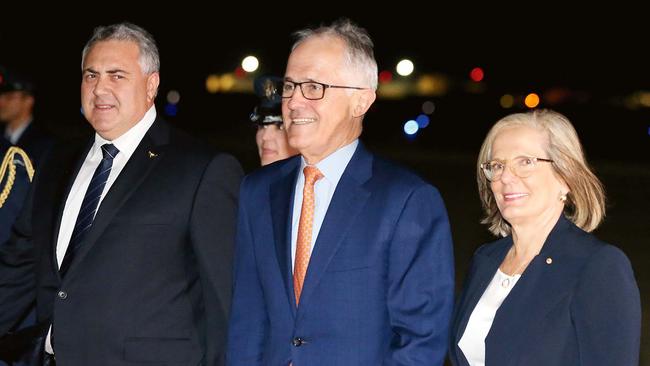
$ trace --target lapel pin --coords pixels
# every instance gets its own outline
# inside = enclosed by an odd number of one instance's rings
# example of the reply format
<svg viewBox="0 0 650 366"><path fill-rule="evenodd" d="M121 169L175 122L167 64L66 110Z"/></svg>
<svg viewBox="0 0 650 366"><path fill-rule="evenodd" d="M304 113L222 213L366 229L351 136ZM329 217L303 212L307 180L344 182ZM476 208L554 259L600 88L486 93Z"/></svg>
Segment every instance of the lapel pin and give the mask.
<svg viewBox="0 0 650 366"><path fill-rule="evenodd" d="M551 265L553 261L551 257L548 257L546 260L546 264L550 265L550 263Z"/></svg>
<svg viewBox="0 0 650 366"><path fill-rule="evenodd" d="M148 157L151 159L158 157L158 154L153 152L149 150L148 153Z"/></svg>

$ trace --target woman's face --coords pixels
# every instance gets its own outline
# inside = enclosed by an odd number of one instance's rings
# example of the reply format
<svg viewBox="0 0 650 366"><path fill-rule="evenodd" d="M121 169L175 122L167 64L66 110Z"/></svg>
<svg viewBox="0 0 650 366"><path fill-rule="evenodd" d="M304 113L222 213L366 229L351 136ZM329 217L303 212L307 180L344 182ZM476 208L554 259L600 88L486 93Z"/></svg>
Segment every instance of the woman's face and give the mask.
<svg viewBox="0 0 650 366"><path fill-rule="evenodd" d="M256 135L256 141L262 166L290 157L298 153L297 151L289 146L287 141L287 137L282 125L270 124L259 126Z"/></svg>
<svg viewBox="0 0 650 366"><path fill-rule="evenodd" d="M514 226L541 223L559 217L564 207L564 202L560 200L560 195L568 193L568 187L555 172L551 163L541 161L533 162L534 166L529 169L520 169L515 166L517 161L524 163L531 161L523 158L537 158L550 159L545 149L548 144L548 139L545 133L531 127L523 126L516 126L505 129L498 133L492 145L492 152L491 161L498 161L505 165L499 178L490 182L490 186L501 214L504 219Z"/></svg>

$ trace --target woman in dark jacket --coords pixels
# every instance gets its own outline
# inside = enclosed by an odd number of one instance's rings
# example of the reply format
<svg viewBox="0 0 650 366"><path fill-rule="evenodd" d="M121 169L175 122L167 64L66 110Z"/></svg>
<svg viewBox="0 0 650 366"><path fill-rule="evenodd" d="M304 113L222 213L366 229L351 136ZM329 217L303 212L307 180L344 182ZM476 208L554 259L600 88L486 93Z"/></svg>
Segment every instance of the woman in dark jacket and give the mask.
<svg viewBox="0 0 650 366"><path fill-rule="evenodd" d="M461 295L457 304L452 326L450 357L455 366L503 366L514 365L539 366L615 365L619 366L638 365L641 321L639 292L629 260L619 249L599 240L589 233L599 225L604 215L604 195L601 183L588 167L576 132L566 117L549 109L508 115L496 123L489 132L480 150L477 169L479 193L486 216L484 222L492 233L504 238L482 246L476 251Z"/></svg>

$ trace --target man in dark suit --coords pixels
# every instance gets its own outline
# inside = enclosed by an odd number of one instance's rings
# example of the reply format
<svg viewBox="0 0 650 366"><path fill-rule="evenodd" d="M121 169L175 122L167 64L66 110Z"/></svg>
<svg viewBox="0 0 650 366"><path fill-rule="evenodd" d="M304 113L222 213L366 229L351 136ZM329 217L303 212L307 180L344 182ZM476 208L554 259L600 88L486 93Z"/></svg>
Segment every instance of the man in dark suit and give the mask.
<svg viewBox="0 0 650 366"><path fill-rule="evenodd" d="M454 288L452 242L445 207L437 190L408 170L383 160L369 152L358 139L362 130L362 119L374 101L377 84L377 68L370 39L366 31L346 20L340 20L330 26L300 31L288 61L282 93L283 120L291 146L298 149L301 155L269 165L246 177L241 187L233 301L228 341L227 365L442 365L446 351Z"/></svg>
<svg viewBox="0 0 650 366"><path fill-rule="evenodd" d="M231 289L231 261L236 221L236 204L242 171L235 158L218 153L176 130L157 117L154 101L159 83L159 61L157 47L151 35L138 26L124 23L96 29L83 51L81 92L84 115L97 133L80 149L69 144L55 147L45 158L23 212L16 223L9 246L0 252L0 334L6 332L11 321L36 295L38 319L46 324L45 360L67 366L157 364L192 365L220 365L223 359Z"/></svg>
<svg viewBox="0 0 650 366"><path fill-rule="evenodd" d="M40 128L34 121L34 117L35 91L33 82L15 72L0 69L0 123L4 124L3 131L3 137L12 144L25 150L35 164L39 163L43 155L54 143L53 137Z"/></svg>

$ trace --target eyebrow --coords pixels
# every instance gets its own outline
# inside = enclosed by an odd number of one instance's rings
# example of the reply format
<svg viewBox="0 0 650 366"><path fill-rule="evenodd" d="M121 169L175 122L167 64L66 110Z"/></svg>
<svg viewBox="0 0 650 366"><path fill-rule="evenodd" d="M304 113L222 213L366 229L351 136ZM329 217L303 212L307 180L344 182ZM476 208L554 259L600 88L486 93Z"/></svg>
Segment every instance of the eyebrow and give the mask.
<svg viewBox="0 0 650 366"><path fill-rule="evenodd" d="M308 78L304 80L306 81L301 81L304 82L315 82L320 83L314 79L310 78ZM289 77L285 77L284 80L285 81L296 82L298 82Z"/></svg>
<svg viewBox="0 0 650 366"><path fill-rule="evenodd" d="M111 69L106 71L106 73L111 74L122 73L127 74L131 74L127 71L122 69L117 68L119 69ZM83 70L83 73L89 72L90 73L97 74L101 73L100 72L91 68L87 68Z"/></svg>

